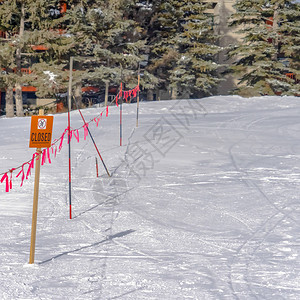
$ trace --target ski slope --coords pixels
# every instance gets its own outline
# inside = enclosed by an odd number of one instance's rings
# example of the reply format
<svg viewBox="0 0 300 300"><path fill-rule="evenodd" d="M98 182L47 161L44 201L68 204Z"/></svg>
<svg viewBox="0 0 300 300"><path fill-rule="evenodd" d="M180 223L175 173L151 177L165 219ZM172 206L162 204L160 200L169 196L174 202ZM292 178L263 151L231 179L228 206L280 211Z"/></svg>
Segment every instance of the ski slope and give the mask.
<svg viewBox="0 0 300 300"><path fill-rule="evenodd" d="M73 138L71 145L72 175L72 207L73 219L69 221L68 170L68 147L65 139L61 152L41 169L35 264L29 265L31 221L34 178L33 173L20 188L20 181L13 179L13 190L6 194L4 184L0 184L0 299L235 299L300 299L300 208L299 201L300 165L300 100L295 97L261 97L246 99L236 96L218 96L196 100L145 102L140 103L139 127L136 129L136 104L123 104L123 146L119 147L119 108L110 106L109 115L101 120L98 128L94 123L89 126L105 163L113 177L108 177L98 157L99 177L96 176L95 160L97 153L89 137L84 141L82 130L79 143ZM20 165L32 157L34 150L28 148L30 124L30 117L8 119L0 117L0 173ZM67 126L67 114L56 114L54 118L54 137L58 138ZM81 111L87 121L93 118L104 108L95 107ZM76 129L83 125L78 111L72 111L71 126Z"/></svg>

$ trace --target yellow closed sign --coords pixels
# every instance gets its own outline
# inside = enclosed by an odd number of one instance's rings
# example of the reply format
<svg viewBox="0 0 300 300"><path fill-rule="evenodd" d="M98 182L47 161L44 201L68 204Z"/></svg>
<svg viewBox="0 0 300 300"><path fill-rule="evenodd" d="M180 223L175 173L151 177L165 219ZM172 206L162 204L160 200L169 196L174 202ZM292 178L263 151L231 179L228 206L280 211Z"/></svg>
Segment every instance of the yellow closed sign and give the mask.
<svg viewBox="0 0 300 300"><path fill-rule="evenodd" d="M30 138L29 147L32 148L47 148L51 147L52 134L53 122L53 116L32 116L31 119L31 125Z"/></svg>

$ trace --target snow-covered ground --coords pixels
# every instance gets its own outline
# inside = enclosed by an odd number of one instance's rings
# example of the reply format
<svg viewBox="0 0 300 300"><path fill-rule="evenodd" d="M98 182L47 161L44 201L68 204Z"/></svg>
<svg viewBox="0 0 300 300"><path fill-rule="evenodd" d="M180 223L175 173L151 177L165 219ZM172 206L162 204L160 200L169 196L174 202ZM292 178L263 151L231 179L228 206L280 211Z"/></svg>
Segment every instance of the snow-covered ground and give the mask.
<svg viewBox="0 0 300 300"><path fill-rule="evenodd" d="M93 123L89 126L112 178L107 176L98 158L100 175L96 177L95 159L97 154L90 138L84 141L82 130L79 143L72 139L72 197L73 219L69 221L68 192L68 147L65 141L61 152L41 169L35 264L29 266L31 220L34 174L20 187L20 179L13 178L13 189L6 194L4 182L0 186L0 299L224 299L300 299L300 195L300 99L295 97L264 97L245 99L236 96L228 97L219 96L196 100L141 103L139 125L136 129L136 104L124 104L123 109L123 146L119 147L119 108L111 107L107 118L101 120L98 127ZM30 118L2 118L0 120L0 174L20 165L32 157L34 149L28 149ZM67 114L54 115L54 137L58 138L67 126ZM96 107L81 111L87 120L94 118L103 108ZM79 112L73 111L71 115L71 127L76 128L82 126Z"/></svg>

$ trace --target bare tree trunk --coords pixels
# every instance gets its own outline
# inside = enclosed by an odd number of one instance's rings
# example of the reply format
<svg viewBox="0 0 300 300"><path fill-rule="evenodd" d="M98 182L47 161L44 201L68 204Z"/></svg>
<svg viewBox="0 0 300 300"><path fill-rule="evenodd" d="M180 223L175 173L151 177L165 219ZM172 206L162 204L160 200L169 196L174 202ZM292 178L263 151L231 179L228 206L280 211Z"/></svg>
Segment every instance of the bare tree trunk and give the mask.
<svg viewBox="0 0 300 300"><path fill-rule="evenodd" d="M153 91L149 89L148 91L147 89L147 100L152 101L153 101Z"/></svg>
<svg viewBox="0 0 300 300"><path fill-rule="evenodd" d="M79 109L82 108L83 108L82 97L82 82L80 81L75 84L74 96Z"/></svg>
<svg viewBox="0 0 300 300"><path fill-rule="evenodd" d="M23 39L24 33L24 24L25 12L24 3L22 3L21 12L20 26L19 37L19 43L18 47L16 51L16 61L17 69L18 81L15 86L15 90L16 108L16 113L18 117L23 117L24 115L23 106L22 91L21 80L22 76L21 69L21 43Z"/></svg>
<svg viewBox="0 0 300 300"><path fill-rule="evenodd" d="M105 108L108 104L108 100L109 88L109 81L107 81L109 80L105 81L105 104L104 102ZM108 59L107 62L107 67L109 67L110 63L110 59Z"/></svg>
<svg viewBox="0 0 300 300"><path fill-rule="evenodd" d="M24 117L23 103L22 94L22 86L18 83L16 83L15 87L15 91L16 109L16 113L17 117Z"/></svg>
<svg viewBox="0 0 300 300"><path fill-rule="evenodd" d="M273 45L275 49L274 55L273 56L273 60L276 61L278 60L279 44L278 31L279 25L279 18L278 14L279 4L276 4L274 8L273 21L273 31L275 35L275 38L273 40Z"/></svg>
<svg viewBox="0 0 300 300"><path fill-rule="evenodd" d="M177 98L177 87L172 87L171 92L171 98L172 100L176 100Z"/></svg>
<svg viewBox="0 0 300 300"><path fill-rule="evenodd" d="M14 117L14 110L13 93L13 87L11 86L9 86L6 91L6 96L5 98L6 102L5 106L6 112L6 117L10 118L13 117Z"/></svg>
<svg viewBox="0 0 300 300"><path fill-rule="evenodd" d="M161 100L160 97L160 89L157 88L156 91L157 96L157 100L160 101Z"/></svg>
<svg viewBox="0 0 300 300"><path fill-rule="evenodd" d="M105 108L108 104L108 97L109 87L109 83L107 80L105 83Z"/></svg>

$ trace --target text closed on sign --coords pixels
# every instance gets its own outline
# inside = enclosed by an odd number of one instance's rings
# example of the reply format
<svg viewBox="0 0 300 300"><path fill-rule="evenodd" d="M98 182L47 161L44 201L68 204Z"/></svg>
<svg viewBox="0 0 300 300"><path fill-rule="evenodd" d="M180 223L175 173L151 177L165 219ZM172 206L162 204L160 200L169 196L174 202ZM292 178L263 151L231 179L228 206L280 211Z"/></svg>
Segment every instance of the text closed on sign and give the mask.
<svg viewBox="0 0 300 300"><path fill-rule="evenodd" d="M29 147L32 148L49 148L51 145L52 134L53 120L53 116L32 116L31 119L31 123L30 140Z"/></svg>

